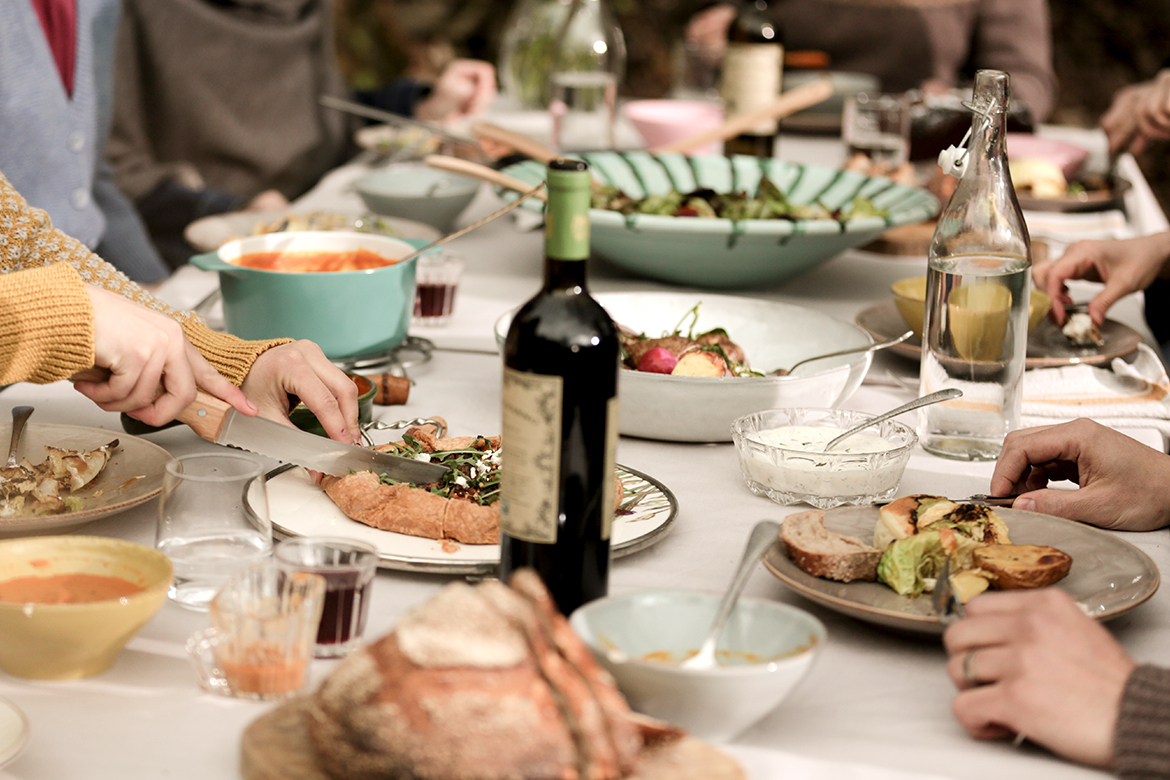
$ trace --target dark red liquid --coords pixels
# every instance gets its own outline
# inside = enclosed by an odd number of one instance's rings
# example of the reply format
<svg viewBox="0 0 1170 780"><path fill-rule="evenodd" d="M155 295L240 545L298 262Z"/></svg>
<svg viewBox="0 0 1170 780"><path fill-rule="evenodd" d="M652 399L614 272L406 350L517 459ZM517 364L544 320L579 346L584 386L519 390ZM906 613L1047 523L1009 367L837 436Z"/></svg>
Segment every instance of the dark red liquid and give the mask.
<svg viewBox="0 0 1170 780"><path fill-rule="evenodd" d="M452 311L455 292L455 284L441 284L419 283L416 288L415 317L434 317L445 316Z"/></svg>
<svg viewBox="0 0 1170 780"><path fill-rule="evenodd" d="M328 580L317 637L317 644L326 645L344 643L363 634L370 601L366 598L369 585L368 581L359 587L357 583L358 574L354 574L350 580L344 582L339 575L331 575Z"/></svg>

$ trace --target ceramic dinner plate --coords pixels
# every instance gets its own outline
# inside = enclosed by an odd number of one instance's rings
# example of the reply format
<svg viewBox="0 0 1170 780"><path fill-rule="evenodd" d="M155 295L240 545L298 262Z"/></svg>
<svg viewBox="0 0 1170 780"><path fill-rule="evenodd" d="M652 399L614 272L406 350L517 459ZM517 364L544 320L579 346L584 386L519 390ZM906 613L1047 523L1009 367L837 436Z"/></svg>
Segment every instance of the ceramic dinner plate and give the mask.
<svg viewBox="0 0 1170 780"><path fill-rule="evenodd" d="M1123 357L1136 351L1142 340L1141 334L1128 326L1107 318L1100 331L1105 344L1101 347L1075 347L1049 319L1045 319L1029 333L1027 349L1026 369L1056 367L1075 364L1106 365L1116 357ZM857 314L854 322L877 341L895 337L904 332L907 327L892 299L866 308ZM891 351L916 360L921 357L921 340L912 336L909 340L891 347Z"/></svg>
<svg viewBox="0 0 1170 780"><path fill-rule="evenodd" d="M1159 571L1153 561L1142 551L1116 536L1095 527L1039 513L997 508L996 512L1004 519L1013 543L1049 545L1068 553L1073 559L1071 571L1057 586L1069 593L1089 616L1103 620L1111 619L1138 606L1154 594L1160 583ZM765 554L764 564L782 583L808 599L837 612L871 623L903 631L928 634L941 634L942 628L928 594L915 598L902 596L883 584L875 582L842 583L807 575L788 559L778 540ZM825 512L825 525L829 530L869 541L880 513L876 505L837 508Z"/></svg>
<svg viewBox="0 0 1170 780"><path fill-rule="evenodd" d="M46 456L44 445L66 449L91 450L117 439L119 443L101 473L81 491L71 494L82 499L85 508L78 511L38 517L20 516L0 518L0 535L38 533L63 530L123 511L152 499L161 492L165 464L173 457L162 447L124 432L78 426L28 422L17 457L35 463L43 462ZM11 423L4 423L0 428L0 442L9 442L11 433Z"/></svg>
<svg viewBox="0 0 1170 780"><path fill-rule="evenodd" d="M420 239L429 242L437 239L442 235L435 228L416 221L388 216L371 215L367 213L338 211L318 212L291 211L283 212L250 212L242 211L209 216L193 221L184 229L184 237L200 253L213 252L229 240L253 235L258 225L275 222L290 215L304 216L317 215L327 222L335 220L338 225L350 230L355 219L376 219L385 229L376 231L395 238ZM312 229L330 229L316 227Z"/></svg>
<svg viewBox="0 0 1170 780"><path fill-rule="evenodd" d="M450 549L444 549L444 542L380 530L352 520L342 513L320 487L312 483L306 470L299 468L274 470L268 481L269 509L274 530L287 536L343 536L369 542L379 550L381 568L407 571L452 574L485 574L493 572L499 563L500 554L499 545L474 545L446 543ZM667 533L677 514L679 503L669 489L648 475L619 465L617 469L626 492L622 507L614 519L611 541L615 558L631 554L652 545Z"/></svg>
<svg viewBox="0 0 1170 780"><path fill-rule="evenodd" d="M29 737L29 722L24 713L13 703L7 699L0 697L0 767L4 766L19 756L25 747Z"/></svg>

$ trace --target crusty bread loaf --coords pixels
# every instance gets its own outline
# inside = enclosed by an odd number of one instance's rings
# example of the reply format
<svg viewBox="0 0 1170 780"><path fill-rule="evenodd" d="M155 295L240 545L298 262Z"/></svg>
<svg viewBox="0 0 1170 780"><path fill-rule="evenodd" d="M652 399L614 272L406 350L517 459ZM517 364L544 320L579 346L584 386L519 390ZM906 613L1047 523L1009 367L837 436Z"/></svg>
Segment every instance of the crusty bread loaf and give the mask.
<svg viewBox="0 0 1170 780"><path fill-rule="evenodd" d="M1066 553L1050 546L1035 545L994 544L974 549L973 554L975 565L986 574L993 587L1000 589L1036 588L1048 586L1062 579L1069 573L1073 559Z"/></svg>
<svg viewBox="0 0 1170 780"><path fill-rule="evenodd" d="M781 524L780 537L789 558L803 571L813 576L845 582L856 580L876 581L877 566L882 552L858 539L829 531L824 525L824 512L820 510L811 510L787 516Z"/></svg>

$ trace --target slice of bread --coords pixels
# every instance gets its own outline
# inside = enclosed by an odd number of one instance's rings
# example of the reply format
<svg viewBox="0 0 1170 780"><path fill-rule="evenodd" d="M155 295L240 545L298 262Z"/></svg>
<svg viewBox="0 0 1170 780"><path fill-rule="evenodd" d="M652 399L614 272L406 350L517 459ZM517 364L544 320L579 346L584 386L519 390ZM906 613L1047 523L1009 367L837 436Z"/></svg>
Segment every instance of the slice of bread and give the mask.
<svg viewBox="0 0 1170 780"><path fill-rule="evenodd" d="M993 587L1000 589L1038 588L1050 585L1064 578L1071 568L1072 558L1066 553L1050 546L1034 545L995 544L977 548L973 553L975 565L987 575Z"/></svg>
<svg viewBox="0 0 1170 780"><path fill-rule="evenodd" d="M811 510L787 516L781 524L780 537L789 558L803 571L813 576L845 582L856 580L875 581L877 576L877 566L882 554L877 548L868 545L858 539L829 531L824 525L824 512L820 510Z"/></svg>

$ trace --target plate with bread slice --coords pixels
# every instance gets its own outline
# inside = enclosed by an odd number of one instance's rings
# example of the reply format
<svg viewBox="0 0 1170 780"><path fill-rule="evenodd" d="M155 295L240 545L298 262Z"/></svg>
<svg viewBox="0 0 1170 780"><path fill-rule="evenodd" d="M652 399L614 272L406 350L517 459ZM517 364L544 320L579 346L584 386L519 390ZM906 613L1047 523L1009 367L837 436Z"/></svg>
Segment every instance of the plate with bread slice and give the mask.
<svg viewBox="0 0 1170 780"><path fill-rule="evenodd" d="M788 515L782 525L780 537L764 556L764 564L784 585L824 607L869 623L910 633L942 634L943 626L929 596L943 560L951 559L951 585L964 602L988 588L1008 589L1054 585L1070 593L1087 615L1100 620L1112 619L1140 605L1155 593L1161 581L1157 567L1147 555L1127 541L1099 528L1039 513L951 501L937 496L913 495L884 504L841 507L829 511L814 510Z"/></svg>

